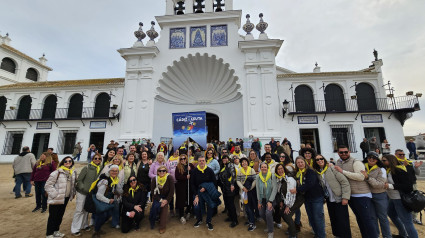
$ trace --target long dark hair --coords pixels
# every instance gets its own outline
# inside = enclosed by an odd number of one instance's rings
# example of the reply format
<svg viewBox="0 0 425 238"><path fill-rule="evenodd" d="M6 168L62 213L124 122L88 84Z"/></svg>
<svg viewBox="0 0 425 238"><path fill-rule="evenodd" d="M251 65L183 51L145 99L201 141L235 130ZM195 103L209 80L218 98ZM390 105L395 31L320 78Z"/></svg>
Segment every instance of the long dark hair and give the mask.
<svg viewBox="0 0 425 238"><path fill-rule="evenodd" d="M312 156L312 157L310 158L314 160L316 156L316 151L314 149L310 148L305 148L304 147L303 152L301 155L305 160L305 155L303 155L307 152L310 152Z"/></svg>
<svg viewBox="0 0 425 238"><path fill-rule="evenodd" d="M72 163L71 167L75 166L74 165L74 161L72 157L71 156L67 156L63 158L59 164L58 168L59 167L60 167L64 165L66 159L71 159Z"/></svg>
<svg viewBox="0 0 425 238"><path fill-rule="evenodd" d="M279 167L283 167L284 171L285 174L289 176L289 172L284 165L280 164L277 164L275 168L275 174L278 174L278 172L277 172Z"/></svg>
<svg viewBox="0 0 425 238"><path fill-rule="evenodd" d="M134 175L133 175L129 177L126 183L123 187L123 196L128 197L130 195L129 190L131 187L130 182L131 184L130 180L131 178L135 178L137 181L137 185L135 186L139 186L139 188L142 192L145 189L143 185L140 181L138 181L136 176Z"/></svg>
<svg viewBox="0 0 425 238"><path fill-rule="evenodd" d="M321 156L324 160L324 166L325 168L328 163L327 159L322 155L321 154L317 154L314 158L311 158L315 161L313 163L313 167L316 171L320 171L320 167L317 163L316 158L317 156Z"/></svg>
<svg viewBox="0 0 425 238"><path fill-rule="evenodd" d="M109 160L108 155L110 151L114 151L115 153L114 157L115 155L116 155L116 151L113 149L109 149L106 153L103 158L102 165L103 165L108 162L109 162L114 158L113 156L111 160Z"/></svg>
<svg viewBox="0 0 425 238"><path fill-rule="evenodd" d="M396 170L398 170L397 166L400 165L399 161L397 159L394 155L390 154L385 154L387 155L383 155L383 158L387 159L388 163L389 166L386 168L389 168L391 173L391 174L395 174L396 172Z"/></svg>
<svg viewBox="0 0 425 238"><path fill-rule="evenodd" d="M285 159L283 163L284 166L288 165L286 164L292 163L292 160L289 155L285 152L280 152L283 153L285 155ZM280 153L279 155L279 161L275 161L277 162L280 162Z"/></svg>

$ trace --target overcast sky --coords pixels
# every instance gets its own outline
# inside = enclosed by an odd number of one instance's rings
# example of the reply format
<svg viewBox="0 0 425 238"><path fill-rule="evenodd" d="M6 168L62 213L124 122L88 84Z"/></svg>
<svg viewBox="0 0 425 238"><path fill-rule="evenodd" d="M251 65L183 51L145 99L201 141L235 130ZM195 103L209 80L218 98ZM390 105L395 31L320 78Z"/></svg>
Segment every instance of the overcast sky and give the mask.
<svg viewBox="0 0 425 238"><path fill-rule="evenodd" d="M264 20L270 24L266 32L269 37L283 39L284 43L277 58L278 65L297 72L312 72L316 60L323 71L335 71L358 70L368 67L373 59L372 51L375 47L384 63L383 70L385 81L390 80L395 89L396 96L403 96L406 91L425 92L425 5L423 0L304 0L300 1L288 0L234 0L234 9L243 9L243 16L249 13L254 24L258 23L258 13L264 13ZM131 47L136 40L133 33L138 27L138 21L145 22L145 33L150 22L156 16L165 15L165 0L101 0L96 1L78 0L69 1L57 0L0 0L0 34L4 35L8 32L12 40L12 46L37 59L44 53L52 70L49 74L49 80L60 80L121 77L125 77L125 63L116 50L120 48ZM406 122L404 129L406 135L413 135L421 132L425 133L425 96L420 101L424 110L414 113L413 117Z"/></svg>

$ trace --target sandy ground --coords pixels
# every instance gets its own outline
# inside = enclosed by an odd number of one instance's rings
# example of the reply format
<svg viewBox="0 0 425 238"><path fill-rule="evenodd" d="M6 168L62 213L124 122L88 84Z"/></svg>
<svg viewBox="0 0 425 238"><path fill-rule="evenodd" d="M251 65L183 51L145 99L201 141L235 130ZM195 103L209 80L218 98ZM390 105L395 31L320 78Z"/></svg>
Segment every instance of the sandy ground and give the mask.
<svg viewBox="0 0 425 238"><path fill-rule="evenodd" d="M45 237L46 228L48 213L43 214L31 212L35 205L35 197L29 198L14 199L14 194L11 193L15 182L12 178L12 170L10 164L0 164L0 169L2 172L0 175L0 198L2 215L0 221L0 237ZM187 224L182 225L177 218L169 218L169 222L167 226L166 234L160 235L157 229L150 230L147 217L141 222L141 230L137 232L133 231L127 234L122 234L119 230L112 228L106 223L102 229L107 233L103 237L138 237L148 235L152 237L235 237L242 235L247 238L252 237L266 237L266 233L263 231L266 227L264 222L257 223L257 229L253 232L248 232L247 227L243 225L246 220L243 216L239 220L239 225L232 229L228 227L228 223L224 223L225 215L221 213L225 205L221 205L219 209L219 215L213 218L214 231L208 231L205 224L198 228L193 228L194 219L189 220ZM61 227L61 232L66 234L66 237L73 237L70 232L70 228L75 207L75 200L68 204ZM298 237L314 237L311 233L311 229L308 225L307 214L302 206L302 222L304 226ZM350 212L351 224L351 228L353 237L361 237L354 215ZM332 237L331 228L327 211L325 206L326 227L326 231L329 237ZM283 230L275 229L275 237L287 237L284 232L288 228L283 221ZM418 231L420 237L425 237L425 226L415 225ZM418 183L420 190L425 190L425 181L419 181ZM82 232L82 237L91 237L92 232ZM391 229L393 234L397 234L397 229L391 224ZM77 169L81 169L81 165L77 165Z"/></svg>

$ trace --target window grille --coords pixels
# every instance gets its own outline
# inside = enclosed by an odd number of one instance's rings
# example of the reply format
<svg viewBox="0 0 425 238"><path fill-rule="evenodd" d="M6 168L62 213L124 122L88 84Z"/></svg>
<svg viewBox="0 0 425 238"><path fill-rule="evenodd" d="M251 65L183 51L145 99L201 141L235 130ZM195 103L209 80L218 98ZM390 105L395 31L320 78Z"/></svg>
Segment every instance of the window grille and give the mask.
<svg viewBox="0 0 425 238"><path fill-rule="evenodd" d="M338 147L338 146L343 145L347 146L349 148L350 152L355 153L357 152L356 147L354 132L353 127L352 125L331 125L330 128L331 128L333 151L337 153Z"/></svg>
<svg viewBox="0 0 425 238"><path fill-rule="evenodd" d="M60 130L59 132L58 143L58 147L57 145L58 150L58 154L71 154L73 153L73 149L76 143L76 136L78 132L78 130Z"/></svg>
<svg viewBox="0 0 425 238"><path fill-rule="evenodd" d="M29 68L26 73L26 78L36 82L37 80L38 82L38 74L36 70L32 68Z"/></svg>
<svg viewBox="0 0 425 238"><path fill-rule="evenodd" d="M5 59L4 57L1 63L0 68L11 73L15 74L16 69L16 65L14 61L11 59L6 57Z"/></svg>
<svg viewBox="0 0 425 238"><path fill-rule="evenodd" d="M24 133L24 131L8 131L6 134L6 135L3 152L2 154L6 155L19 154L22 146L22 142Z"/></svg>

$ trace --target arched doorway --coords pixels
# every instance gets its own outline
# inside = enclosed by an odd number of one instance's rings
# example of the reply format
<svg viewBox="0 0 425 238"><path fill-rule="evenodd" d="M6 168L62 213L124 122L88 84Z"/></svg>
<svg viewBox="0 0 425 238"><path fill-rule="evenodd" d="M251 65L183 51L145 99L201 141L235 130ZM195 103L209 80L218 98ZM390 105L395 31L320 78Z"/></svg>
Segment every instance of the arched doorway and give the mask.
<svg viewBox="0 0 425 238"><path fill-rule="evenodd" d="M376 101L374 88L370 85L366 83L360 83L356 85L356 90L358 109L360 111L376 111L377 109L377 105Z"/></svg>
<svg viewBox="0 0 425 238"><path fill-rule="evenodd" d="M219 131L220 133L219 126L219 117L215 114L210 113L206 113L206 125L208 130L207 141L208 143L212 141L213 140L219 140L220 138L220 136Z"/></svg>

